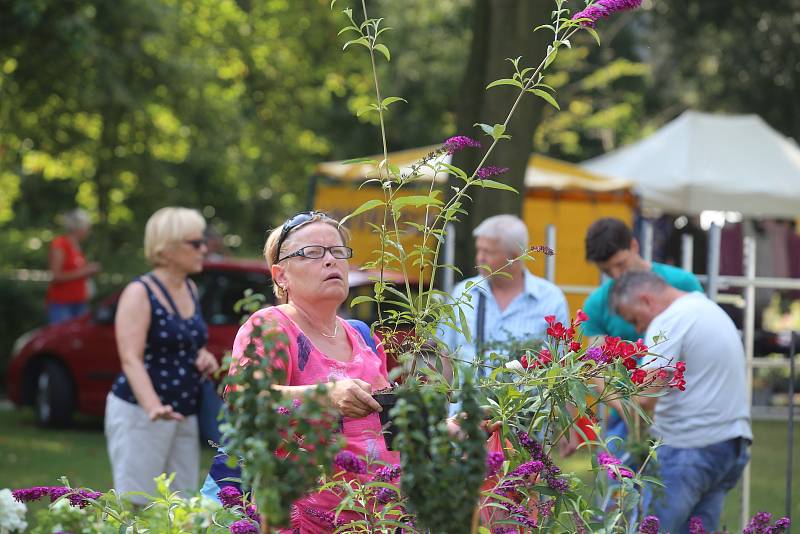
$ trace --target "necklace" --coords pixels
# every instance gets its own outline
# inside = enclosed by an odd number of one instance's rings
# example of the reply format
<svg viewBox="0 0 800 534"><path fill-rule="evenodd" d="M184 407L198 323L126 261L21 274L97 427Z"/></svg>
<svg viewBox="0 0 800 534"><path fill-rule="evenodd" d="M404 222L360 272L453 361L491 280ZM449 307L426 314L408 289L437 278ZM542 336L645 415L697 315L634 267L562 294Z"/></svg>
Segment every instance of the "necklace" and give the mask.
<svg viewBox="0 0 800 534"><path fill-rule="evenodd" d="M319 330L319 333L323 336L327 338L332 338L330 339L336 338L339 328L339 323L337 319L336 321L334 331L332 335L327 334L321 330Z"/></svg>

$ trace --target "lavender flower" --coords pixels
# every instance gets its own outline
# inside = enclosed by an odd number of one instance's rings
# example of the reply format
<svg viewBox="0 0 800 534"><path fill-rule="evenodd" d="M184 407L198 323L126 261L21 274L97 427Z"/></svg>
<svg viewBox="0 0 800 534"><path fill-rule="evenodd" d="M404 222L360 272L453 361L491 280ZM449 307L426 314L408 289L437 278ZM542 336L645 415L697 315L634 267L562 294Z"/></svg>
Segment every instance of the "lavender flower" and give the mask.
<svg viewBox="0 0 800 534"><path fill-rule="evenodd" d="M393 481L399 477L401 472L401 468L399 464L393 464L395 465L381 467L376 470L373 476L373 481L389 482Z"/></svg>
<svg viewBox="0 0 800 534"><path fill-rule="evenodd" d="M259 534L259 529L257 524L252 521L248 519L242 519L232 523L229 527L229 531L233 534Z"/></svg>
<svg viewBox="0 0 800 534"><path fill-rule="evenodd" d="M507 167L499 167L490 165L488 166L482 167L476 171L476 176L480 179L485 179L506 173L510 169Z"/></svg>
<svg viewBox="0 0 800 534"><path fill-rule="evenodd" d="M641 5L641 0L599 0L588 6L583 10L578 12L573 15L572 20L585 19L589 19L581 22L580 24L587 27L595 27L597 21L602 18L606 18L615 13L622 11L636 9Z"/></svg>
<svg viewBox="0 0 800 534"><path fill-rule="evenodd" d="M503 453L499 452L488 452L486 459L486 464L487 470L486 477L491 477L497 474L502 465L504 461L504 457Z"/></svg>
<svg viewBox="0 0 800 534"><path fill-rule="evenodd" d="M223 507L230 508L242 504L242 494L240 490L233 486L226 486L219 491L217 495Z"/></svg>
<svg viewBox="0 0 800 534"><path fill-rule="evenodd" d="M35 487L13 490L12 495L16 501L23 503L26 502L37 501L45 495L49 495L49 487L35 486Z"/></svg>
<svg viewBox="0 0 800 534"><path fill-rule="evenodd" d="M452 155L466 148L480 148L481 146L479 142L466 136L455 136L445 140L444 147L448 154Z"/></svg>
<svg viewBox="0 0 800 534"><path fill-rule="evenodd" d="M639 532L643 534L659 534L660 523L659 519L655 516L651 515L645 517L642 521L639 528Z"/></svg>
<svg viewBox="0 0 800 534"><path fill-rule="evenodd" d="M347 472L358 474L365 474L367 470L366 462L358 457L353 453L349 451L341 451L334 457L334 464L339 468Z"/></svg>
<svg viewBox="0 0 800 534"><path fill-rule="evenodd" d="M690 518L689 525L689 534L706 534L706 531L702 522L701 518L697 516L693 516L695 517Z"/></svg>

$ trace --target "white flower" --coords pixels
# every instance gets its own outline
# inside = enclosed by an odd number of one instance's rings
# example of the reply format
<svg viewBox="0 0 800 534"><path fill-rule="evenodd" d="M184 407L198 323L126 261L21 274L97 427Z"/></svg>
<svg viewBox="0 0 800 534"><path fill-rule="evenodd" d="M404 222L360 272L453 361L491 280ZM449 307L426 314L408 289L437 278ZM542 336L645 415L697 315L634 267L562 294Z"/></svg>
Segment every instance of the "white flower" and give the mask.
<svg viewBox="0 0 800 534"><path fill-rule="evenodd" d="M23 532L27 527L27 523L25 519L27 508L24 503L17 502L13 497L12 492L8 489L2 489L0 492L0 534L9 534L17 532Z"/></svg>

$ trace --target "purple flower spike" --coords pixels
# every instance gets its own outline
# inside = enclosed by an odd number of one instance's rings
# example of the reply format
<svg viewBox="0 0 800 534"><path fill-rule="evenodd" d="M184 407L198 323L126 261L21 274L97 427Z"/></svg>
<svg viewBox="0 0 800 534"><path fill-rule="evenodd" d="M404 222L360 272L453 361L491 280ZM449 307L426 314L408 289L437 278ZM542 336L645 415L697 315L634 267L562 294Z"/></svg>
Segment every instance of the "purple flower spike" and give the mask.
<svg viewBox="0 0 800 534"><path fill-rule="evenodd" d="M248 519L242 519L232 523L229 527L229 531L233 534L258 534L259 530L258 525L252 521Z"/></svg>
<svg viewBox="0 0 800 534"><path fill-rule="evenodd" d="M486 464L487 470L486 476L489 477L496 475L500 468L501 468L504 461L504 456L502 452L491 452L487 454L486 460Z"/></svg>
<svg viewBox="0 0 800 534"><path fill-rule="evenodd" d="M507 167L499 167L490 165L490 166L481 167L476 173L476 176L480 179L485 179L506 173L510 169Z"/></svg>
<svg viewBox="0 0 800 534"><path fill-rule="evenodd" d="M70 493L67 498L69 501L70 505L83 509L90 505L90 500L98 500L102 495L102 493L82 489L75 492Z"/></svg>
<svg viewBox="0 0 800 534"><path fill-rule="evenodd" d="M51 503L54 502L64 495L70 492L70 488L62 486L54 486L48 488L48 492L50 499Z"/></svg>
<svg viewBox="0 0 800 534"><path fill-rule="evenodd" d="M390 466L384 466L377 469L372 480L386 482L391 482L399 477L401 472L400 464L395 464Z"/></svg>
<svg viewBox="0 0 800 534"><path fill-rule="evenodd" d="M690 519L689 524L689 534L706 534L705 528L700 517L695 516Z"/></svg>
<svg viewBox="0 0 800 534"><path fill-rule="evenodd" d="M636 9L641 5L641 0L599 0L580 11L574 14L571 20L588 19L581 22L581 25L587 27L595 27L597 21L602 18L606 18L615 13L622 11Z"/></svg>
<svg viewBox="0 0 800 534"><path fill-rule="evenodd" d="M349 451L340 451L334 459L334 464L339 468L347 472L358 474L365 474L367 470L366 462L358 457L353 453Z"/></svg>
<svg viewBox="0 0 800 534"><path fill-rule="evenodd" d="M659 534L660 522L656 516L651 515L647 516L643 519L639 528L639 532L643 534Z"/></svg>
<svg viewBox="0 0 800 534"><path fill-rule="evenodd" d="M586 352L582 358L583 361L589 360L593 360L599 364L607 362L607 357L605 356L601 347L594 346L588 348Z"/></svg>
<svg viewBox="0 0 800 534"><path fill-rule="evenodd" d="M375 498L379 503L385 504L390 502L397 501L399 497L398 493L394 490L387 488L379 488L375 493Z"/></svg>
<svg viewBox="0 0 800 534"><path fill-rule="evenodd" d="M49 495L49 487L36 486L35 487L13 490L12 494L15 500L22 503L26 502L37 501L46 495Z"/></svg>
<svg viewBox="0 0 800 534"><path fill-rule="evenodd" d="M220 490L217 495L224 508L230 508L242 504L242 493L238 488L231 486L226 486Z"/></svg>
<svg viewBox="0 0 800 534"><path fill-rule="evenodd" d="M448 154L452 155L466 148L480 148L481 146L480 142L466 136L455 136L445 140L444 147Z"/></svg>
<svg viewBox="0 0 800 534"><path fill-rule="evenodd" d="M791 520L787 517L784 517L776 521L775 526L777 528L777 532L783 532L789 528L791 524Z"/></svg>

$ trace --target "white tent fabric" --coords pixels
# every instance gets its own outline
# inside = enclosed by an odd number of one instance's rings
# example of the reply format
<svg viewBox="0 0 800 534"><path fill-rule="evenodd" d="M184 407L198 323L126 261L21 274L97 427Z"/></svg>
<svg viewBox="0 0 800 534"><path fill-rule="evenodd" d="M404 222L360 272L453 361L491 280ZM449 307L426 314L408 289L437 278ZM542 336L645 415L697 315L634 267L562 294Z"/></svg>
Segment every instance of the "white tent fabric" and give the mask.
<svg viewBox="0 0 800 534"><path fill-rule="evenodd" d="M598 174L634 182L644 206L668 212L696 214L704 210L737 211L748 217L800 217L800 149L795 142L774 131L757 115L717 115L688 111L650 136L638 142L583 163L584 168Z"/></svg>

